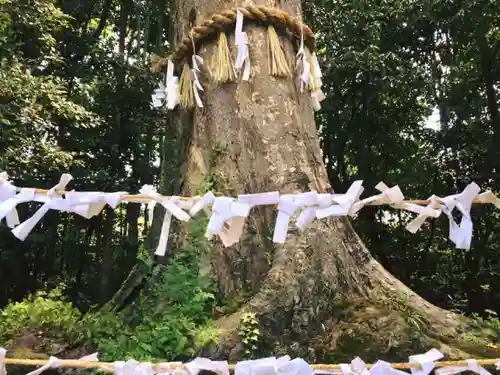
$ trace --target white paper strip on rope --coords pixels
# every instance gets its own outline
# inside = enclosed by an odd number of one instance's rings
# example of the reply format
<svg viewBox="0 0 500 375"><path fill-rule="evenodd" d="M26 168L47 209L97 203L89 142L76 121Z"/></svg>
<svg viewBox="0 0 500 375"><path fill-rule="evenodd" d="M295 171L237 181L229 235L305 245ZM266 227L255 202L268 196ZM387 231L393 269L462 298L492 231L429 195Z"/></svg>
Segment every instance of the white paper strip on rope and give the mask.
<svg viewBox="0 0 500 375"><path fill-rule="evenodd" d="M435 362L443 358L444 356L438 349L432 349L427 352L423 354L419 354L415 355L409 357L409 363L418 363L420 366L420 368L416 368L412 367L410 369L412 375L428 375L434 370L435 366Z"/></svg>
<svg viewBox="0 0 500 375"><path fill-rule="evenodd" d="M469 359L465 361L467 362L467 366L449 366L440 368L435 371L437 375L453 375L458 374L464 372L471 372L480 375L493 375L487 370L478 364L477 360L473 359Z"/></svg>
<svg viewBox="0 0 500 375"><path fill-rule="evenodd" d="M39 375L43 372L47 370L52 368L56 368L60 366L60 361L58 358L54 357L51 356L48 361L48 363L41 367L33 371L28 373L27 375Z"/></svg>
<svg viewBox="0 0 500 375"><path fill-rule="evenodd" d="M296 65L299 69L299 75L297 78L299 83L300 91L303 92L308 85L311 78L310 75L310 66L309 62L307 58L306 49L304 42L304 37L301 29L301 37L299 47L296 56Z"/></svg>
<svg viewBox="0 0 500 375"><path fill-rule="evenodd" d="M0 375L7 375L6 369L5 366L4 361L6 354L6 349L0 347Z"/></svg>
<svg viewBox="0 0 500 375"><path fill-rule="evenodd" d="M203 104L201 99L200 92L205 90L204 89L199 79L200 70L200 66L202 66L204 62L201 56L193 54L192 59L192 68L190 71L193 91L196 103L199 108L203 108ZM193 51L194 49L194 42L193 44Z"/></svg>
<svg viewBox="0 0 500 375"><path fill-rule="evenodd" d="M234 375L310 375L317 374L340 375L404 375L408 373L395 368L390 363L380 360L369 368L361 358L357 357L348 364L333 365L341 369L331 369L331 365L327 365L329 369L321 369L321 365L315 365L315 369L303 359L299 358L292 359L287 355L280 357L270 357L237 362L234 368ZM112 365L108 363L97 363L98 368L107 371L113 372L117 375L197 375L203 370L212 372L221 375L230 375L230 366L227 361L215 361L205 358L197 358L187 363L175 362L158 363L154 364L150 362L141 362L131 359L124 361L115 361ZM434 369L438 375L453 375L468 371L481 375L492 375L475 359L469 359L456 362L446 366L441 366L435 370L436 362L444 357L438 349L432 349L426 353L410 356L408 366L412 375L429 375ZM65 366L65 360L60 360L52 356L45 364L27 375L38 375L50 368L65 367L75 367L74 360L68 360L74 363L69 366ZM0 347L0 375L6 375L4 363L6 350ZM81 358L76 361L98 362L97 352ZM418 364L420 368L415 368L413 364Z"/></svg>
<svg viewBox="0 0 500 375"><path fill-rule="evenodd" d="M179 81L178 77L174 75L174 65L172 61L168 59L167 66L167 71L165 77L165 83L160 82L159 87L155 89L153 94L151 103L152 107L156 108L164 106L169 110L173 110L180 102Z"/></svg>
<svg viewBox="0 0 500 375"><path fill-rule="evenodd" d="M150 221L153 216L153 209L156 204L162 205L165 210L160 239L156 252L160 256L164 256L167 246L172 217L185 223L200 211L204 211L210 217L205 236L210 239L217 235L225 246L231 246L239 241L244 229L245 221L253 207L265 205L277 205L277 214L273 238L274 243L285 244L290 223L295 215L295 227L304 232L312 222L334 216L354 216L366 205L387 205L395 209L416 213L418 216L409 222L405 228L412 233L418 231L427 218L437 218L443 213L448 217L450 224L449 239L460 249L470 249L473 229L470 211L472 202L494 205L500 209L500 200L490 190L481 194L478 184L472 183L460 193L441 198L434 195L426 202L418 204L406 200L399 186L389 187L381 181L375 188L382 193L362 199L360 197L364 189L361 180L353 182L345 194L326 194L313 191L302 193L281 195L277 192L242 194L236 198L223 196L217 197L211 192L207 192L203 197L198 196L189 198L162 196L152 185L145 185L140 190L141 195L129 195L125 192L106 193L100 192L82 192L70 191L60 195L72 178L70 174L64 174L58 184L48 191L40 192L33 188L17 188L9 181L6 173L0 173L0 220L6 218L7 224L17 238L24 240L31 231L49 210L75 213L88 219L99 214L106 204L115 209L120 202L148 204ZM20 224L16 209L17 204L40 201L44 205L30 218ZM452 214L456 208L462 215L461 223L456 222Z"/></svg>
<svg viewBox="0 0 500 375"><path fill-rule="evenodd" d="M248 36L246 32L243 32L243 15L238 8L237 12L235 28L235 44L237 48L237 55L235 63L235 68L239 74L241 73L243 81L248 81L250 77L251 68L250 63L250 58L248 44Z"/></svg>

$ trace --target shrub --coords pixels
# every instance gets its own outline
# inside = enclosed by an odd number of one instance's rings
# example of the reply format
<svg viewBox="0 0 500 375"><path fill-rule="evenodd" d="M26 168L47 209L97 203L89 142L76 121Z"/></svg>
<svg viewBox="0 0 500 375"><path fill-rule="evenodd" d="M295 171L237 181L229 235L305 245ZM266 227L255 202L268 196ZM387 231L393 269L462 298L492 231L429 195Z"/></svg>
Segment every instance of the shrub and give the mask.
<svg viewBox="0 0 500 375"><path fill-rule="evenodd" d="M58 287L48 292L44 291L39 291L34 294L30 295L21 302L14 302L9 304L2 310L0 310L0 345L10 346L16 338L29 333L35 333L39 336L50 337L56 339L60 339L71 340L77 329L78 322L81 317L80 313L71 303L63 300L63 287Z"/></svg>

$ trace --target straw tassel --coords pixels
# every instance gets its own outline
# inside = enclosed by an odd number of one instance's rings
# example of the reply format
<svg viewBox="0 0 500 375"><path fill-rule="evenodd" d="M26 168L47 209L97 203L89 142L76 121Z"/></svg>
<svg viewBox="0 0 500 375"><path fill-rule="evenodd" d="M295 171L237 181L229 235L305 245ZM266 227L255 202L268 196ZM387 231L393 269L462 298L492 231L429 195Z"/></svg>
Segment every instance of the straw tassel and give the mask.
<svg viewBox="0 0 500 375"><path fill-rule="evenodd" d="M270 75L277 77L287 78L291 76L291 71L278 35L275 29L271 24L268 27L267 39L268 43L268 61L269 71Z"/></svg>
<svg viewBox="0 0 500 375"><path fill-rule="evenodd" d="M186 62L183 67L179 83L179 87L181 99L180 102L181 107L186 109L193 108L195 104L192 83L192 79L189 64Z"/></svg>
<svg viewBox="0 0 500 375"><path fill-rule="evenodd" d="M225 33L221 32L219 35L218 44L218 50L215 59L213 71L213 78L216 83L223 83L234 82L236 78L236 75L229 49L227 38Z"/></svg>

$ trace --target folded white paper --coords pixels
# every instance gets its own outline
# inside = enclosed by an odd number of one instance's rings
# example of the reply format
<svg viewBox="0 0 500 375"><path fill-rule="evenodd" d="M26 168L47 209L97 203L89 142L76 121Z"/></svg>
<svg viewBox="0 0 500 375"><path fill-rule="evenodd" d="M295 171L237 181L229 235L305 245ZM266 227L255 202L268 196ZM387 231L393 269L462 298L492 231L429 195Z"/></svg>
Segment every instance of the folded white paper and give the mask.
<svg viewBox="0 0 500 375"><path fill-rule="evenodd" d="M186 367L189 371L191 375L198 375L201 370L205 370L213 372L219 375L229 375L229 366L227 361L213 361L209 359L203 358L197 358L192 361L187 363L186 362Z"/></svg>
<svg viewBox="0 0 500 375"><path fill-rule="evenodd" d="M32 371L25 375L38 375L47 370L51 368L55 368L59 367L61 363L59 359L55 357L50 357L47 364L44 365L36 370Z"/></svg>
<svg viewBox="0 0 500 375"><path fill-rule="evenodd" d="M27 201L25 199L31 200L34 195L34 189L21 190L20 196L13 200L12 200L16 195L17 190L15 186L8 180L8 176L6 172L2 172L0 175L0 205L4 202L8 201L11 202L0 207L0 220L5 217L9 228L13 228L19 224L19 219L17 211L15 207L18 203L21 203ZM10 210L9 207L13 207Z"/></svg>
<svg viewBox="0 0 500 375"><path fill-rule="evenodd" d="M7 374L4 361L6 354L6 349L0 347L0 375L5 375Z"/></svg>
<svg viewBox="0 0 500 375"><path fill-rule="evenodd" d="M479 186L473 182L466 187L462 193L442 198L437 198L441 205L442 212L449 218L449 238L455 245L457 249L469 249L471 244L473 229L472 220L470 214L471 205L475 197L479 194L480 190ZM462 214L461 222L458 224L453 217L452 213L455 208Z"/></svg>
<svg viewBox="0 0 500 375"><path fill-rule="evenodd" d="M316 210L316 217L320 219L332 216L345 216L351 213L351 209L354 203L358 201L364 189L362 185L363 181L360 180L353 182L345 194L332 194L332 202L335 203L326 208L320 208Z"/></svg>
<svg viewBox="0 0 500 375"><path fill-rule="evenodd" d="M177 76L174 76L174 63L169 59L167 64L166 85L165 89L166 95L166 107L171 110L175 108L180 102L179 81Z"/></svg>
<svg viewBox="0 0 500 375"><path fill-rule="evenodd" d="M367 370L366 365L359 357L357 357L352 360L350 364L341 364L340 366L342 371L344 375L370 375L370 372Z"/></svg>
<svg viewBox="0 0 500 375"><path fill-rule="evenodd" d="M191 74L192 87L196 103L198 107L203 108L203 104L200 95L200 91L204 91L203 87L200 82L199 77L200 69L199 67L204 64L202 57L193 53L192 60L192 69L190 70Z"/></svg>
<svg viewBox="0 0 500 375"><path fill-rule="evenodd" d="M211 239L213 235L217 234L221 239L223 243L226 247L238 242L243 231L245 220L249 213L250 209L249 204L236 202L233 198L223 197L216 197L212 207L212 213L206 231L206 238Z"/></svg>
<svg viewBox="0 0 500 375"><path fill-rule="evenodd" d="M397 369L392 368L391 364L387 362L380 360L378 360L368 372L372 375L407 375L407 373L403 371L401 371Z"/></svg>
<svg viewBox="0 0 500 375"><path fill-rule="evenodd" d="M237 55L235 65L236 70L240 72L242 71L242 81L249 81L251 67L250 66L250 60L248 44L248 38L247 33L242 31L243 29L243 15L238 8L237 13L235 29L235 44L237 48Z"/></svg>
<svg viewBox="0 0 500 375"><path fill-rule="evenodd" d="M180 201L180 197L161 198L160 202L165 209L165 213L162 225L161 233L160 238L155 254L159 256L164 256L167 248L172 215L179 220L187 222L190 218L190 216L178 206Z"/></svg>
<svg viewBox="0 0 500 375"><path fill-rule="evenodd" d="M434 370L435 366L435 362L443 358L444 356L438 349L432 349L427 352L423 354L419 354L415 355L409 357L409 362L414 363L418 363L420 366L420 368L415 368L411 367L410 370L412 375L428 375Z"/></svg>
<svg viewBox="0 0 500 375"><path fill-rule="evenodd" d="M290 194L286 194L280 196L278 207L278 213L275 225L273 237L273 242L283 244L286 240L290 218L295 212L299 207L296 203L296 199L295 195Z"/></svg>
<svg viewBox="0 0 500 375"><path fill-rule="evenodd" d="M467 366L449 366L437 369L435 372L439 375L452 375L468 371L481 375L492 375L489 371L479 365L475 359L469 359L465 361L467 362Z"/></svg>
<svg viewBox="0 0 500 375"><path fill-rule="evenodd" d="M69 182L72 180L72 176L68 174L63 174L60 179L59 183L49 190L46 195L39 197L46 201L42 206L42 207L37 210L34 215L17 226L11 232L19 239L23 241L48 211L52 209L56 210L65 211L69 209L68 203L57 192L57 190L64 190Z"/></svg>

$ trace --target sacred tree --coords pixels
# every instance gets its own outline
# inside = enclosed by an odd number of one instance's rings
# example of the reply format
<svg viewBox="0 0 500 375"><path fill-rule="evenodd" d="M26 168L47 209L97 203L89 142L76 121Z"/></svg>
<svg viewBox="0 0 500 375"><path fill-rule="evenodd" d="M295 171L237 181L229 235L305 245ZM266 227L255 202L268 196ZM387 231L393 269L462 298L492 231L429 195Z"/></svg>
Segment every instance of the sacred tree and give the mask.
<svg viewBox="0 0 500 375"><path fill-rule="evenodd" d="M367 360L382 358L407 360L407 355L437 348L452 358L498 355L497 350L488 345L493 339L490 332L468 319L430 304L386 271L372 256L345 217L332 217L313 221L304 232L296 229L292 220L284 245L272 242L277 210L276 206L253 207L240 242L225 248L219 239L214 239L210 258L211 272L218 283L221 294L232 301L233 310L227 310L215 323L221 334L220 340L202 353L213 358L241 359L245 354L239 330L246 312L254 313L258 330L258 351L268 355L288 354L319 362L349 360L358 355ZM317 134L314 108L320 99L314 97L314 87L300 90L301 65L296 70L296 53L302 37L309 52L314 53L314 34L301 23L301 2L297 0L242 2L227 0L176 0L174 12L175 36L173 61L180 77L181 103L174 110L175 121L185 139L182 172L183 183L180 193L184 196L195 196L208 177L214 190L228 196L274 191L284 194L313 191L324 193L331 192ZM190 93L184 90L192 64L193 44L196 54L204 59L197 76L204 90ZM238 44L248 46L249 62L244 58L234 67ZM242 13L245 38L235 38L235 25L238 12ZM196 95L200 95L203 107L198 106ZM183 65L186 71L180 74Z"/></svg>

